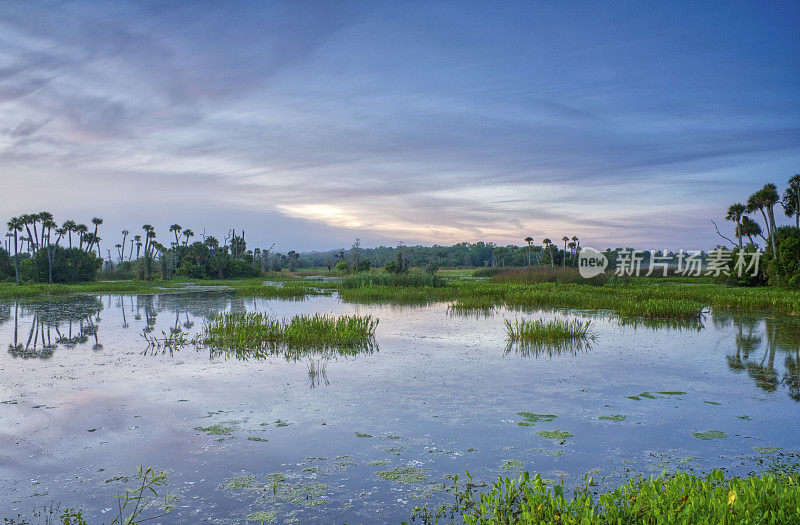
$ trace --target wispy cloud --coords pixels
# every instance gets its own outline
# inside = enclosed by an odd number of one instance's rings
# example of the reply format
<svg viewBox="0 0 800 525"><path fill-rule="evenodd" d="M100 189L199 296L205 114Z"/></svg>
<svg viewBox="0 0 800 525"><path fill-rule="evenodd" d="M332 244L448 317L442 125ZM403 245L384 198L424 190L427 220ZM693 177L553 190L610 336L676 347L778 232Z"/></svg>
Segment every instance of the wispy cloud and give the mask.
<svg viewBox="0 0 800 525"><path fill-rule="evenodd" d="M750 6L661 5L644 10L635 5L473 4L441 2L423 5L227 2L222 10L216 2L98 2L38 3L9 1L0 17L0 114L0 171L6 196L0 204L3 215L22 212L22 203L70 214L108 205L106 227L113 229L143 221L245 221L259 244L276 238L292 248L329 247L357 235L373 241L444 242L485 239L508 243L532 232L538 238L577 234L596 244L670 245L714 243L707 220L763 182L788 178L800 160L798 41L791 20L799 13L796 4L777 5L769 12ZM47 201L29 182L60 188L59 198Z"/></svg>

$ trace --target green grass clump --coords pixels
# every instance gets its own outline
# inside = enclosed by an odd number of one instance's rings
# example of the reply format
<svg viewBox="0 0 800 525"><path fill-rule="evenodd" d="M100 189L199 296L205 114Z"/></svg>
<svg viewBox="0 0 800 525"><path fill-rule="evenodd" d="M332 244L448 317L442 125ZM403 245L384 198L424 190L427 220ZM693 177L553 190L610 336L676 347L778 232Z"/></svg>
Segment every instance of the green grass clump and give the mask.
<svg viewBox="0 0 800 525"><path fill-rule="evenodd" d="M437 275L431 273L418 271L413 271L405 273L390 273L378 270L358 273L349 277L344 278L340 284L340 288L349 289L377 286L406 287L444 287L446 283L445 279Z"/></svg>
<svg viewBox="0 0 800 525"><path fill-rule="evenodd" d="M577 490L571 499L565 492L563 485L547 486L539 474L531 478L527 471L517 479L499 478L487 494L475 491L471 476L463 489L456 478L452 490L455 502L451 508L444 507L433 512L426 508L415 509L415 516L430 516L426 522L433 523L436 518L446 515L461 516L464 523L472 525L504 523L527 524L556 523L590 525L623 524L684 524L703 523L726 524L740 523L781 524L796 524L800 522L800 489L797 478L784 474L765 474L754 477L725 479L722 471L716 470L704 478L680 472L668 477L635 478L613 491L595 495L588 490Z"/></svg>
<svg viewBox="0 0 800 525"><path fill-rule="evenodd" d="M278 319L262 312L230 312L213 316L206 322L201 338L203 344L210 347L238 350L269 350L280 346L355 349L372 344L378 321L370 316L359 316L297 315L289 319Z"/></svg>
<svg viewBox="0 0 800 525"><path fill-rule="evenodd" d="M538 319L534 321L522 320L516 320L512 323L506 319L506 326L509 342L515 343L519 342L526 343L558 343L567 341L593 339L593 335L590 330L592 321L568 320L556 319L548 321Z"/></svg>

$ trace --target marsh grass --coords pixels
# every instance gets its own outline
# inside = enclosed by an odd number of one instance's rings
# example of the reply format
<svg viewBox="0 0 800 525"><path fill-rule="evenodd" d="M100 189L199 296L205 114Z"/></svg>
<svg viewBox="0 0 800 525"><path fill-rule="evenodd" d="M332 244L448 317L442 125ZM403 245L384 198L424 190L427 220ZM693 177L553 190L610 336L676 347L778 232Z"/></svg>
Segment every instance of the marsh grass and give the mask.
<svg viewBox="0 0 800 525"><path fill-rule="evenodd" d="M589 279L582 277L576 268L535 266L531 267L515 268L491 274L492 282L503 283L528 284L551 283L570 283L597 286L613 283L627 282L611 273L602 273Z"/></svg>
<svg viewBox="0 0 800 525"><path fill-rule="evenodd" d="M420 271L413 271L405 273L390 273L378 270L357 273L340 281L340 287L346 289L351 289L375 286L406 287L413 287L417 288L422 287L442 287L446 285L445 279L437 275Z"/></svg>
<svg viewBox="0 0 800 525"><path fill-rule="evenodd" d="M539 319L532 321L515 319L513 323L509 319L505 321L508 339L512 343L558 343L566 341L583 340L592 340L595 336L591 331L592 321L556 319L546 321Z"/></svg>
<svg viewBox="0 0 800 525"><path fill-rule="evenodd" d="M335 350L340 354L355 354L373 349L375 332L379 320L369 316L361 316L297 315L288 319L278 319L262 312L230 312L216 315L207 320L199 340L203 345L212 349L212 357L216 352L232 352L239 358L257 358L275 354L283 350L287 357L299 358L310 351Z"/></svg>

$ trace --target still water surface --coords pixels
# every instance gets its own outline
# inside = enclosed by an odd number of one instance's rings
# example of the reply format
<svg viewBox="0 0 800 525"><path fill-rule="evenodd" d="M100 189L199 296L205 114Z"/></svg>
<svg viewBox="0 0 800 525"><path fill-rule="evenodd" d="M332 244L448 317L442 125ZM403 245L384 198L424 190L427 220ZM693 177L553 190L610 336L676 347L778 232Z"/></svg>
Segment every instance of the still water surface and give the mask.
<svg viewBox="0 0 800 525"><path fill-rule="evenodd" d="M800 420L800 321L766 315L715 313L693 327L658 327L622 324L616 318L579 312L509 311L501 309L486 315L456 315L443 304L408 306L346 304L333 297L316 297L303 301L245 299L219 292L129 296L89 295L42 303L0 302L0 406L0 517L12 517L53 502L84 509L90 523L110 522L116 514L115 497L139 464L169 469L171 488L181 496L177 507L164 523L241 523L254 512L274 513L277 522L395 523L409 519L412 506L448 502L448 476L469 470L478 480L491 481L499 474L516 476L524 469L570 485L579 483L588 471L606 487L632 475L680 469L701 474L719 466L736 475L762 469L758 462L798 452ZM351 357L311 355L295 361L278 356L256 361L213 355L190 346L170 353L149 351L142 333L199 332L207 315L227 311L266 311L280 317L301 313L368 314L380 319L375 349ZM588 347L563 352L507 347L504 319L577 317L593 319L596 340ZM378 473L411 466L412 484ZM519 412L557 415L527 426ZM556 430L571 433L566 439L547 439L536 432ZM248 488L225 490L225 480L238 476ZM727 438L699 439L692 434L721 430Z"/></svg>

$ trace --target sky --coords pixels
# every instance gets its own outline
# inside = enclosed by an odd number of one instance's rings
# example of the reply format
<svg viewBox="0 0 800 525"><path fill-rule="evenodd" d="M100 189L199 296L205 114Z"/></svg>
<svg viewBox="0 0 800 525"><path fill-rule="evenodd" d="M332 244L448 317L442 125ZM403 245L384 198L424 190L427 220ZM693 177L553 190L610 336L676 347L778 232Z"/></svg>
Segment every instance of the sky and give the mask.
<svg viewBox="0 0 800 525"><path fill-rule="evenodd" d="M100 235L106 248L118 242L122 228L139 232L141 224L152 223L164 243L171 223L222 238L230 228L245 230L249 248L274 245L278 251L338 248L360 238L363 246L491 241L502 244L578 235L583 246L688 249L709 248L720 242L709 219L723 223L726 208L771 181L781 188L800 167L800 2L705 2L367 1L74 1L2 0L0 7L0 218L49 209L59 221L104 218Z"/></svg>

